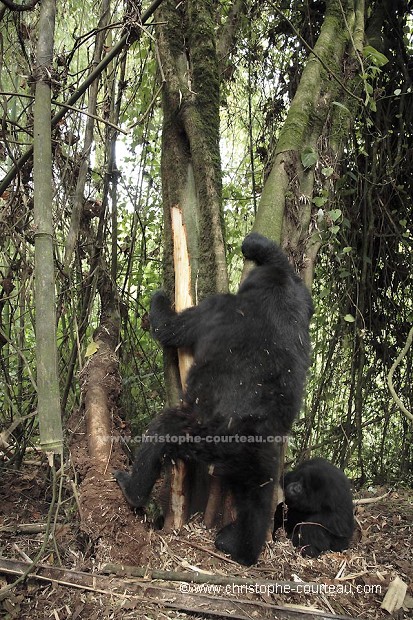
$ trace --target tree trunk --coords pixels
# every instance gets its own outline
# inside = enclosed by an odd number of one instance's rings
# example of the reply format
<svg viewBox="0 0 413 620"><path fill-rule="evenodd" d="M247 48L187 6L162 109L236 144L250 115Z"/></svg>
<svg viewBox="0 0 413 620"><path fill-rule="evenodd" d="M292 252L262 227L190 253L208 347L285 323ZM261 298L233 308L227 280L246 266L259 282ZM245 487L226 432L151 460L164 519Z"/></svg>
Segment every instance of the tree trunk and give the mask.
<svg viewBox="0 0 413 620"><path fill-rule="evenodd" d="M318 151L326 126L328 134L323 141L323 147L337 164L344 132L348 133L351 118L346 116L343 124L343 113L337 113L331 103L342 97L346 83L351 81L355 71L349 71L346 78L343 73L345 56L349 42L357 41L356 49L360 49L361 28L360 11L354 10L354 3L338 0L328 0L325 16L315 48L310 52L294 97L278 139L273 163L264 185L253 229L278 241L284 248L307 285L311 290L315 259L321 244L321 237L313 218L314 205L315 165L319 157ZM279 450L278 471L279 478L282 471L286 448L286 444ZM327 123L329 116L335 114L335 133ZM281 489L277 490L274 506L282 500ZM360 101L355 95L351 102ZM331 184L328 177L324 184ZM340 126L340 136L336 128Z"/></svg>
<svg viewBox="0 0 413 620"><path fill-rule="evenodd" d="M174 2L167 0L161 8L159 18L166 25L160 27L158 33L159 54L164 82L163 105L164 119L162 141L162 176L165 234L164 269L165 287L171 298L175 298L174 290L178 282L179 274L175 275L173 259L172 211L176 208L181 212L188 248L190 263L191 298L196 303L208 294L226 291L228 286L222 224L221 201L221 173L219 151L219 65L215 47L215 4L210 0L203 2L192 0L186 5L176 6ZM189 512L205 508L205 488L206 468L197 468L185 475L196 481L191 484L192 497L186 499ZM167 391L169 403L176 402L180 391L177 381L176 362L170 354L166 360ZM175 486L170 505L181 506L184 492L179 483ZM175 525L181 520L170 512L165 523ZM181 470L181 481L185 473Z"/></svg>
<svg viewBox="0 0 413 620"><path fill-rule="evenodd" d="M347 47L355 38L360 42L360 24L359 13L354 11L353 3L328 0L325 16L314 50L310 52L294 97L278 139L274 161L263 189L254 228L281 242L294 261L298 271L308 270L310 277L306 277L306 284L311 287L312 269L307 265L307 261L314 263L319 246L318 229L312 237L314 227L312 221L315 166L319 157L320 140L329 117L334 111L333 102L341 100L345 86L353 76L353 70L344 77L343 72ZM331 130L326 139L327 147L331 152ZM354 100L361 101L355 94ZM349 128L346 124L347 136Z"/></svg>
<svg viewBox="0 0 413 620"><path fill-rule="evenodd" d="M107 471L112 449L112 413L121 390L121 379L119 373L119 360L116 352L120 334L120 317L115 292L107 274L101 273L98 286L102 309L100 324L93 336L93 348L86 364L83 369L80 377L81 387L85 409L89 457L93 460L97 472L103 474Z"/></svg>

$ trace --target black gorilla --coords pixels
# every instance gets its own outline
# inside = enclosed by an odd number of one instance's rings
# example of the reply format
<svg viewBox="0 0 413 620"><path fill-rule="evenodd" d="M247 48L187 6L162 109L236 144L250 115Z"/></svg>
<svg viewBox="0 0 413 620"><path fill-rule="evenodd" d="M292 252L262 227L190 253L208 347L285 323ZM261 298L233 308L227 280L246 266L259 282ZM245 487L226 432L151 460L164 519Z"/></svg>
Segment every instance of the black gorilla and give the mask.
<svg viewBox="0 0 413 620"><path fill-rule="evenodd" d="M310 296L305 286L290 265L285 255L277 245L259 234L251 233L243 242L242 251L246 259L253 260L257 265L242 283L237 294L217 294L178 314L174 312L164 291L155 293L151 300L150 321L153 335L166 347L190 347L194 358L181 404L177 407L164 410L150 425L143 443L136 455L131 475L118 471L115 476L129 502L136 507L144 506L159 475L163 457L189 459L214 464L214 473L222 477L234 496L238 518L218 533L215 543L218 549L230 553L235 560L247 565L257 562L271 520L274 480L277 474L275 442L287 434L300 407L305 378L309 363L309 323L313 310Z"/></svg>
<svg viewBox="0 0 413 620"><path fill-rule="evenodd" d="M287 508L284 524L287 534L291 539L294 546L301 547L302 556L315 557L325 551L340 551L347 548L353 532L354 524L352 496L349 481L343 472L331 463L323 458L314 458L304 462L295 469L285 475L284 482L285 504ZM283 524L283 503L277 507L274 522L275 530Z"/></svg>

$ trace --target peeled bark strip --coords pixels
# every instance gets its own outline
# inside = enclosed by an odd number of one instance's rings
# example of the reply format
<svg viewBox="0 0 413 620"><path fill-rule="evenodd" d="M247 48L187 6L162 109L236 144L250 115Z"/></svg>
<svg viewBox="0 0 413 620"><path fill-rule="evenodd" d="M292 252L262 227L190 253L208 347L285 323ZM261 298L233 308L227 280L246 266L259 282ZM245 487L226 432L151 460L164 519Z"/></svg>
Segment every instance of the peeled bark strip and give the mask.
<svg viewBox="0 0 413 620"><path fill-rule="evenodd" d="M217 525L217 521L219 521L222 517L222 513L221 509L222 503L222 490L221 486L220 479L212 477L211 480L207 505L205 509L204 516L204 522L207 528L209 529Z"/></svg>
<svg viewBox="0 0 413 620"><path fill-rule="evenodd" d="M190 259L188 249L186 228L183 221L182 210L176 205L171 208L171 217L173 238L175 277L175 308L176 312L180 312L193 305L193 301L191 291L191 276ZM186 378L193 361L192 353L188 349L180 348L178 352L179 367L182 387L186 385Z"/></svg>
<svg viewBox="0 0 413 620"><path fill-rule="evenodd" d="M183 221L182 212L178 205L171 207L171 216L174 256L175 280L175 310L179 312L193 305L191 290L191 271L188 250L186 229ZM188 500L186 486L186 466L181 460L172 465L170 475L170 494L169 509L165 519L165 530L179 530L187 520L188 514ZM191 352L183 348L178 350L179 369L182 387L185 387L187 375L193 360Z"/></svg>

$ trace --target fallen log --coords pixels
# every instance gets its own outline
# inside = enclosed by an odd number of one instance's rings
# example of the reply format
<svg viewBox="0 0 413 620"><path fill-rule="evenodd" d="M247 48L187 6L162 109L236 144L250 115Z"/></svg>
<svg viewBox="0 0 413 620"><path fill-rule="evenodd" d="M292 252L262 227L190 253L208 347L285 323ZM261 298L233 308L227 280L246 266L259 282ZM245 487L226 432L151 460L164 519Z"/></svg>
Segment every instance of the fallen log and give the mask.
<svg viewBox="0 0 413 620"><path fill-rule="evenodd" d="M137 600L151 604L157 604L165 608L174 609L189 613L200 614L205 616L229 618L237 620L250 620L254 617L266 620L354 620L348 616L338 615L312 609L283 607L259 601L233 598L225 598L220 596L203 594L194 591L196 586L177 589L154 585L150 581L143 579L121 579L95 573L89 573L39 564L27 578L95 592L125 599ZM0 573L14 575L22 575L31 564L24 562L0 557ZM188 572L188 578L193 580L193 574ZM234 583L234 578L230 577L230 583ZM256 580L250 580L257 584Z"/></svg>

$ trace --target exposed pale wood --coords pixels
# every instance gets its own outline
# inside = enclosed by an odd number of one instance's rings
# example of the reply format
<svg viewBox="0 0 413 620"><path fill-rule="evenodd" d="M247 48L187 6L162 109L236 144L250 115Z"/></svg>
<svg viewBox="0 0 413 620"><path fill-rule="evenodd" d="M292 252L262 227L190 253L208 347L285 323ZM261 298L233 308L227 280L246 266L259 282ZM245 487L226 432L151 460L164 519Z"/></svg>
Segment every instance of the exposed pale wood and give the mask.
<svg viewBox="0 0 413 620"><path fill-rule="evenodd" d="M47 525L42 523L33 523L31 524L17 524L8 526L4 526L0 527L0 533L10 533L31 534L35 534L45 532L47 528Z"/></svg>
<svg viewBox="0 0 413 620"><path fill-rule="evenodd" d="M183 221L182 212L178 205L171 208L171 216L173 237L174 253L175 285L175 310L179 312L193 305L191 290L191 277L190 260L188 250L186 226ZM178 354L180 374L182 386L185 386L188 372L192 364L193 358L190 351L186 349L179 349Z"/></svg>
<svg viewBox="0 0 413 620"><path fill-rule="evenodd" d="M217 525L217 516L221 510L222 500L222 490L221 486L220 479L212 476L207 505L205 509L204 516L204 522L207 528L209 529Z"/></svg>
<svg viewBox="0 0 413 620"><path fill-rule="evenodd" d="M183 221L182 210L176 205L171 208L171 217L174 253L175 288L175 310L179 312L193 305L191 290L191 273L187 239L187 232ZM188 500L185 487L186 475L186 466L181 460L171 467L169 509L165 519L165 529L168 531L181 529L187 519L188 513ZM180 348L178 352L179 369L182 387L185 388L186 380L193 359L190 350Z"/></svg>
<svg viewBox="0 0 413 620"><path fill-rule="evenodd" d="M402 606L407 592L407 585L401 578L397 576L390 584L380 608L386 610L389 614L393 614L399 610Z"/></svg>
<svg viewBox="0 0 413 620"><path fill-rule="evenodd" d="M353 504L354 506L371 504L379 501L390 495L391 491L389 491L377 497L366 498L362 498L353 500Z"/></svg>

